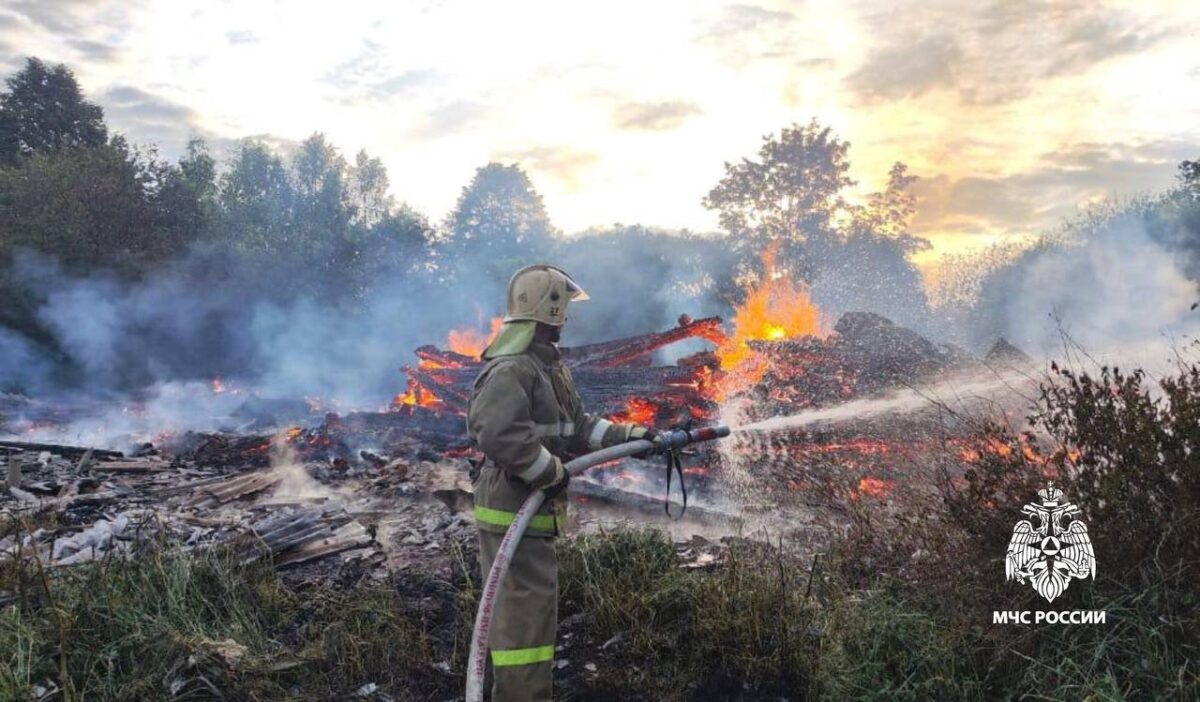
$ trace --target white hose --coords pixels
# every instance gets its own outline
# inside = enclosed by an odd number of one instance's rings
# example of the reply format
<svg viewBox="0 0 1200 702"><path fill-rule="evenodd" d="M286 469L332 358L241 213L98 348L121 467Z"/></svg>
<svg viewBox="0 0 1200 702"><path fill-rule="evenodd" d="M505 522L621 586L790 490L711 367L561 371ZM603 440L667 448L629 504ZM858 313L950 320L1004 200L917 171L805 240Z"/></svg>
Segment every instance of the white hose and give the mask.
<svg viewBox="0 0 1200 702"><path fill-rule="evenodd" d="M522 505L500 544L496 557L484 583L475 622L468 662L465 702L482 702L485 666L488 649L487 643L495 603L502 583L508 571L513 555L532 519L540 509L545 499L545 493L541 490L535 490ZM600 463L627 457L655 448L655 444L645 439L618 444L580 457L565 464L564 468L570 475L574 476Z"/></svg>

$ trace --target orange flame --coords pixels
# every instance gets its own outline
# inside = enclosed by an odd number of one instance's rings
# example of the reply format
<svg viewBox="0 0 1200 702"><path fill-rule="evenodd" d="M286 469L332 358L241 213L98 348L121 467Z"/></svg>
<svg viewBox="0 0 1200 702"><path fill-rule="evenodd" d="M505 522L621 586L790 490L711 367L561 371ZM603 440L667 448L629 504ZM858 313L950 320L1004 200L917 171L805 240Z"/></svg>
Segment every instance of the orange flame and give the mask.
<svg viewBox="0 0 1200 702"><path fill-rule="evenodd" d="M766 369L765 361L748 346L747 342L755 340L780 340L801 336L818 334L820 330L819 310L812 302L806 286L802 283L795 283L783 272L776 270L775 247L771 246L762 255L764 274L762 280L747 292L745 301L734 310L733 320L734 332L715 350L722 369L728 373L717 394L720 395L748 386L760 380Z"/></svg>
<svg viewBox="0 0 1200 702"><path fill-rule="evenodd" d="M894 486L894 481L881 479L873 477L864 477L859 482L857 489L857 494L878 498L885 496Z"/></svg>
<svg viewBox="0 0 1200 702"><path fill-rule="evenodd" d="M621 423L630 423L649 426L654 425L658 410L658 406L652 401L638 397L630 397L626 402L624 410L613 415L612 420Z"/></svg>
<svg viewBox="0 0 1200 702"><path fill-rule="evenodd" d="M479 357L487 347L497 336L503 323L503 317L494 317L490 323L490 332L485 332L469 327L450 331L447 338L447 348L453 352L474 358Z"/></svg>
<svg viewBox="0 0 1200 702"><path fill-rule="evenodd" d="M441 405L443 401L426 388L411 380L410 380L405 392L401 394L397 394L392 401L392 406L397 408L418 406L429 408L435 408Z"/></svg>

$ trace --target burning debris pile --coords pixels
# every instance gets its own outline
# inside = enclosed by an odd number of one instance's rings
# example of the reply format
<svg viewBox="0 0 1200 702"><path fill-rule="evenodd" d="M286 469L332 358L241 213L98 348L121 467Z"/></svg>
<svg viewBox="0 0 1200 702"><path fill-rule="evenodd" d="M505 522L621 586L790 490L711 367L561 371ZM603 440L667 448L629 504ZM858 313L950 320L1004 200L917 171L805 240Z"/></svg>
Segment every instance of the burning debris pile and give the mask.
<svg viewBox="0 0 1200 702"><path fill-rule="evenodd" d="M229 545L247 561L270 555L279 568L368 568L420 564L448 568L446 553L471 540L469 459L472 455L462 416L490 334L463 329L449 334L445 349L427 345L416 349L417 365L403 367L408 386L389 406L378 411L322 412L318 400L261 399L249 393L229 418L229 431L159 434L125 453L44 443L0 442L9 487L0 504L3 513L35 517L39 531L0 539L0 558L37 556L47 563L69 566L111 553L137 551L139 541L164 530L190 550ZM937 344L876 314L851 312L828 327L804 289L781 276L769 276L736 310L729 330L718 317L680 317L675 327L643 335L562 349L588 410L615 420L667 427L686 422L731 422L747 427L718 454L711 448L687 457L684 471L701 503L688 511L692 521L730 534L746 515L889 496L924 450L954 443L915 417L755 432L754 422L825 408L835 409L994 363L1028 361L1020 351L1002 340L982 363L956 347ZM571 484L584 524L661 512L664 480L649 461L627 459L595 469ZM65 423L96 408L56 408L53 404L6 396L0 415L36 416L35 427ZM657 351L688 338L706 341L713 346L666 365L653 363ZM757 482L752 498L718 499L711 486L748 482ZM959 452L966 463L988 447L963 447ZM213 394L238 393L218 379L211 385ZM785 519L794 526L805 521L791 510Z"/></svg>
<svg viewBox="0 0 1200 702"><path fill-rule="evenodd" d="M562 348L563 361L571 370L584 403L592 412L625 420L649 423L668 418L664 416L670 407L685 408L695 419L715 416L717 406L704 384L719 364L715 355L709 352L686 357L673 366L650 366L651 356L661 348L685 339L699 338L718 343L725 339L719 316L695 320L683 315L675 328L645 335L589 345ZM482 367L479 355L486 346L487 339L465 348L459 342L465 335L451 334L450 349L443 350L432 346L422 346L415 351L420 363L415 367L407 366L403 369L409 380L406 392L394 400L396 407L464 415L472 383Z"/></svg>

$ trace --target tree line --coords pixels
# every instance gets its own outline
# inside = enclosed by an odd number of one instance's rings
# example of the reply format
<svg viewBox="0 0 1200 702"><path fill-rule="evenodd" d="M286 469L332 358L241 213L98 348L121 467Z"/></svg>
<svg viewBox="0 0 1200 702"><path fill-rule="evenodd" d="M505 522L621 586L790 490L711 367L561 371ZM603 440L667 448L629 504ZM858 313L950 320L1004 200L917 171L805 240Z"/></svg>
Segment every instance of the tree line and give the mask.
<svg viewBox="0 0 1200 702"><path fill-rule="evenodd" d="M848 143L814 120L764 137L757 155L724 165L724 174L701 201L718 215L722 233L706 234L617 224L567 236L552 224L541 196L519 164L487 163L476 170L449 214L435 221L391 196L388 173L381 160L362 150L349 160L320 132L287 149L253 139L239 141L220 163L203 139L192 139L175 162L161 157L153 145L133 145L106 125L102 108L87 99L69 68L29 58L0 93L0 296L0 330L38 348L37 355L67 365L77 363L45 317L46 285L31 285L30 257L49 262L63 276L100 276L131 286L170 275L169 294L201 296L212 290L235 290L247 304L310 301L327 315L372 317L380 295L395 295L400 280L408 297L444 300L437 308L449 328L498 312L508 274L533 260L555 261L577 273L595 292L589 311L573 324L578 340L589 341L639 333L672 324L677 314L727 314L747 284L762 275L761 252L771 247L781 268L810 285L816 303L831 317L848 310L874 311L935 336L948 336L946 326L932 313L912 255L929 245L908 230L915 208L913 177L901 162L892 166L883 190L854 202ZM1005 301L1035 252L986 272L973 288L981 293L956 312L962 338L985 337L1003 325ZM1142 213L1174 212L1159 235L1177 249L1192 252L1200 226L1200 165L1186 161L1168 207L1156 199Z"/></svg>

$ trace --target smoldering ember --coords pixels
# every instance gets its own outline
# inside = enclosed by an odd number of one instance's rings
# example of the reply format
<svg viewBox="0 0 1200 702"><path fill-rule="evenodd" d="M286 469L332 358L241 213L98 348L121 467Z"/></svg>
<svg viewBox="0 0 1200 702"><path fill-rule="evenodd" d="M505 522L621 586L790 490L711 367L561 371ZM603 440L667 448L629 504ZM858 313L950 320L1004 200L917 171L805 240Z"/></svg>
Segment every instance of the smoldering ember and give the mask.
<svg viewBox="0 0 1200 702"><path fill-rule="evenodd" d="M155 3L0 7L0 424L0 700L760 700L1200 699L1200 346L1200 153L1194 66L1176 66L1200 22L1191 8L946 9L915 1L888 12L793 3L699 5L665 16L643 6L573 7L570 22L545 7L357 6L225 7Z"/></svg>

